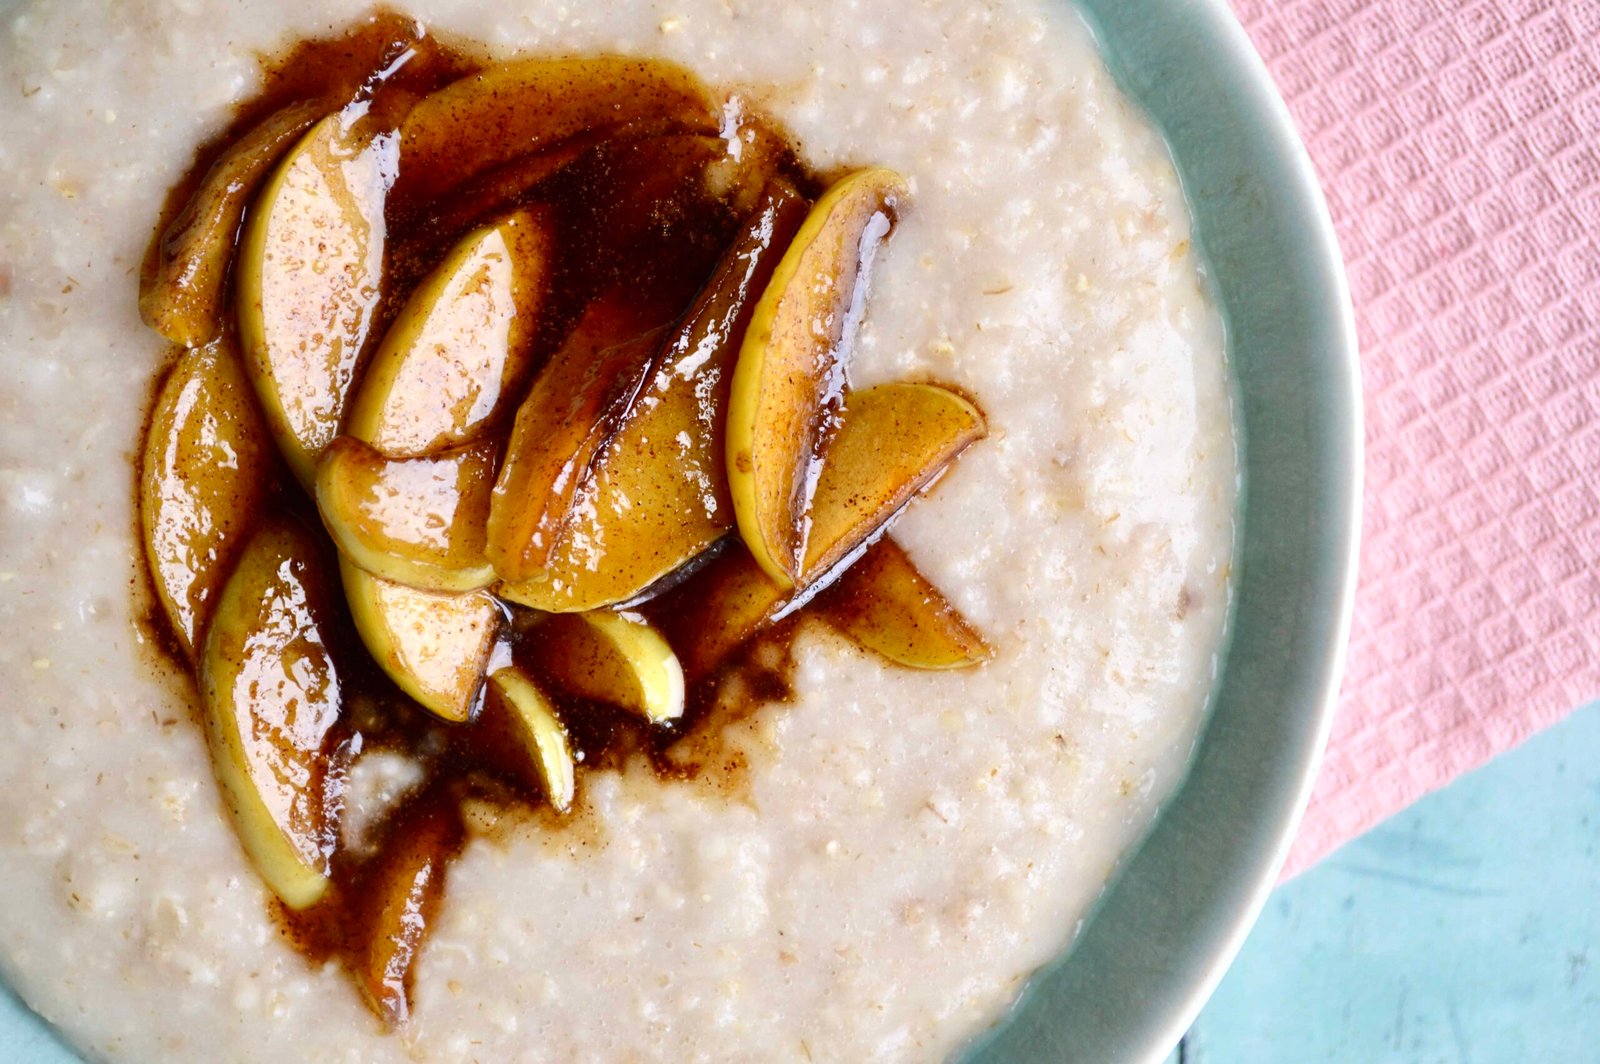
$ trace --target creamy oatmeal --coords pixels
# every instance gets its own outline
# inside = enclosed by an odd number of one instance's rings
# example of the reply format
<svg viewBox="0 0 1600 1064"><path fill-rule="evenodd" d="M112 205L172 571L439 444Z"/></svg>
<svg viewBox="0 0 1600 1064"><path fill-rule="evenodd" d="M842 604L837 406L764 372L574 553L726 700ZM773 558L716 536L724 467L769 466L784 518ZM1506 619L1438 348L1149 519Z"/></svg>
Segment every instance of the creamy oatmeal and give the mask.
<svg viewBox="0 0 1600 1064"><path fill-rule="evenodd" d="M137 269L165 192L261 77L257 54L344 28L352 12L314 1L237 8L200 1L182 6L22 4L6 10L0 69L18 96L0 115L0 340L12 373L0 435L0 605L13 740L1 753L0 850L10 904L0 915L4 976L92 1055L118 1059L940 1059L1001 1014L1030 972L1058 951L1180 773L1204 706L1225 613L1235 472L1219 321L1204 300L1177 181L1158 139L1119 96L1071 12L1035 5L690 3L579 10L537 0L493 7L439 1L410 12L436 31L485 43L496 58L553 53L651 54L680 62L724 95L728 113L765 112L792 133L799 157L824 174L877 165L903 174L912 205L880 254L850 373L855 389L904 380L942 381L979 400L989 431L892 529L913 562L989 642L993 660L956 674L893 668L820 625L803 628L794 646L793 697L716 731L717 756L741 767L718 782L661 780L637 758L621 771L597 764L582 776L582 810L568 826L530 819L471 832L419 960L409 1021L387 1032L336 962L307 962L227 822L186 680L148 645L129 468L150 383L171 355L138 320ZM384 751L354 761L344 834L359 849L365 815L418 785L416 763Z"/></svg>

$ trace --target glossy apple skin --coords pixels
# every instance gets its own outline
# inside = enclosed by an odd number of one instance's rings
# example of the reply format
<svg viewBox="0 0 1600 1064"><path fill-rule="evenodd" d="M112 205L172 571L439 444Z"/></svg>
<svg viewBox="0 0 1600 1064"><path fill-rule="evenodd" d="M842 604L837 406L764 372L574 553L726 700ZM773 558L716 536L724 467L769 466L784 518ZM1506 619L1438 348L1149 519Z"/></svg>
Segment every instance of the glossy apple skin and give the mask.
<svg viewBox="0 0 1600 1064"><path fill-rule="evenodd" d="M272 167L325 111L313 101L292 104L271 115L229 147L209 169L190 200L161 235L141 276L140 311L144 323L175 344L193 348L213 341L222 331L226 316L226 287L236 242L246 208Z"/></svg>
<svg viewBox="0 0 1600 1064"><path fill-rule="evenodd" d="M731 528L734 520L724 461L723 431L732 366L755 305L805 214L805 201L789 184L770 182L698 299L654 355L641 387L615 432L597 456L577 494L579 511L548 560L529 580L501 589L510 600L548 612L589 611L632 599L706 550Z"/></svg>
<svg viewBox="0 0 1600 1064"><path fill-rule="evenodd" d="M327 890L330 859L336 844L335 762L327 746L342 711L341 675L330 648L329 634L336 619L319 547L307 529L289 520L275 519L261 525L245 547L219 601L201 657L200 678L206 736L219 786L243 848L269 888L291 909L303 909L317 902Z"/></svg>
<svg viewBox="0 0 1600 1064"><path fill-rule="evenodd" d="M754 558L775 582L788 588L798 582L807 548L805 518L816 482L818 452L845 396L847 367L865 307L867 290L876 254L891 232L908 195L906 180L890 170L872 169L855 172L833 185L814 205L779 264L756 307L734 368L726 422L726 465L739 532Z"/></svg>
<svg viewBox="0 0 1600 1064"><path fill-rule="evenodd" d="M507 666L493 672L489 677L487 697L495 704L488 710L500 720L508 723L512 733L534 768L550 804L558 813L570 812L575 795L575 764L567 734L550 701L529 676L516 666Z"/></svg>
<svg viewBox="0 0 1600 1064"><path fill-rule="evenodd" d="M272 489L279 467L233 343L226 335L209 344L183 352L162 387L148 425L139 477L139 511L142 545L159 601L183 653L194 661L212 611L243 543Z"/></svg>
<svg viewBox="0 0 1600 1064"><path fill-rule="evenodd" d="M428 591L470 591L490 585L495 575L485 556L484 537L498 445L493 440L424 458L389 459L352 437L339 437L328 446L318 467L316 498L324 523L342 553L358 566L385 579Z"/></svg>
<svg viewBox="0 0 1600 1064"><path fill-rule="evenodd" d="M549 617L535 629L528 648L539 666L538 671L558 689L582 698L617 706L658 724L679 718L685 709L685 677L680 663L664 636L638 614L609 610Z"/></svg>
<svg viewBox="0 0 1600 1064"><path fill-rule="evenodd" d="M486 669L502 628L503 611L489 591L458 593L420 590L372 575L341 556L341 578L353 622L374 661L407 694L438 718L455 724L469 721L480 699Z"/></svg>
<svg viewBox="0 0 1600 1064"><path fill-rule="evenodd" d="M831 587L814 601L813 609L834 628L860 646L895 664L923 670L946 670L973 667L989 660L994 654L981 635L933 583L923 576L903 549L890 536L878 540L849 567Z"/></svg>
<svg viewBox="0 0 1600 1064"><path fill-rule="evenodd" d="M342 430L392 458L420 457L472 442L508 418L509 404L519 398L532 364L533 344L549 279L551 239L543 212L523 209L463 237L413 292L395 318L362 379Z"/></svg>
<svg viewBox="0 0 1600 1064"><path fill-rule="evenodd" d="M245 363L275 441L295 476L309 489L313 483L317 458L339 431L380 299L386 228L384 208L398 162L394 134L366 135L361 120L343 111L326 117L312 127L276 168L247 213L237 259L237 315Z"/></svg>

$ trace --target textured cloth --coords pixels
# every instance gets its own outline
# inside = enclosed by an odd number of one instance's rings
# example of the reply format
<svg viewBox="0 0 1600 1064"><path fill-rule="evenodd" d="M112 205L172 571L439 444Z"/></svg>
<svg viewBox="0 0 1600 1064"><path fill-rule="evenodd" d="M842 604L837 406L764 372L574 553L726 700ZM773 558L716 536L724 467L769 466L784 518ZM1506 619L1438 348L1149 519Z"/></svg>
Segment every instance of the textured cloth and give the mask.
<svg viewBox="0 0 1600 1064"><path fill-rule="evenodd" d="M1330 750L1288 869L1301 869L1344 841L1600 693L1600 3L1596 0L1234 0L1235 9L1279 84L1320 174L1349 271L1362 350L1367 458L1363 556L1349 666Z"/></svg>

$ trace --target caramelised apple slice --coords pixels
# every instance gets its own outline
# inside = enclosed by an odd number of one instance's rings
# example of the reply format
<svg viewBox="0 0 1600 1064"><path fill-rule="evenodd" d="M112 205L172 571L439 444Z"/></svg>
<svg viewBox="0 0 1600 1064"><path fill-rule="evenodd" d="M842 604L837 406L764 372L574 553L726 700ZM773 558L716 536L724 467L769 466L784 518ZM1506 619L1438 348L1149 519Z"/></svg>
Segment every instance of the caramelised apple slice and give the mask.
<svg viewBox="0 0 1600 1064"><path fill-rule="evenodd" d="M426 590L468 591L487 586L495 575L484 554L484 535L498 443L493 440L422 458L389 459L352 437L339 437L327 447L318 468L315 496L325 524L343 554L362 569L389 580Z"/></svg>
<svg viewBox="0 0 1600 1064"><path fill-rule="evenodd" d="M683 594L694 610L675 615L666 613L671 632L682 653L681 664L690 686L708 677L753 636L769 624L792 595L792 589L780 588L767 576L740 541L732 540L719 554L702 565L681 586L666 594Z"/></svg>
<svg viewBox="0 0 1600 1064"><path fill-rule="evenodd" d="M478 173L589 130L665 123L682 124L686 131L716 133L720 125L719 103L691 73L670 62L617 56L585 58L535 59L498 65L455 82L419 101L401 126L404 189L408 199L432 198ZM493 136L477 135L463 139L462 130L493 131Z"/></svg>
<svg viewBox="0 0 1600 1064"><path fill-rule="evenodd" d="M458 816L440 802L422 801L401 815L388 835L382 857L361 883L366 895L360 903L371 908L370 924L363 928L366 946L356 973L361 989L377 1013L392 1027L403 1025L409 1016L417 961L443 896L449 862L461 844L463 830Z"/></svg>
<svg viewBox="0 0 1600 1064"><path fill-rule="evenodd" d="M435 715L452 723L469 720L482 692L485 672L500 631L502 612L494 597L485 590L457 593L424 591L376 577L341 556L341 576L355 626L374 659L402 690Z"/></svg>
<svg viewBox="0 0 1600 1064"><path fill-rule="evenodd" d="M862 647L895 663L918 669L940 670L966 668L987 661L993 653L980 635L933 583L923 576L898 543L887 537L876 542L817 599L813 606L829 624Z"/></svg>
<svg viewBox="0 0 1600 1064"><path fill-rule="evenodd" d="M848 395L835 436L827 443L808 516L809 529L799 583L805 587L823 577L867 543L909 500L935 480L963 450L987 434L983 416L967 399L943 387L919 383L887 383Z"/></svg>
<svg viewBox="0 0 1600 1064"><path fill-rule="evenodd" d="M360 121L341 111L318 122L283 159L248 212L238 256L238 321L248 370L275 440L296 476L309 488L319 453L337 435L379 299L385 234L384 201L394 174L396 150L393 134L367 136Z"/></svg>
<svg viewBox="0 0 1600 1064"><path fill-rule="evenodd" d="M494 488L488 523L488 555L500 577L510 583L525 581L547 566L573 516L574 502L590 468L643 383L643 376L660 333L639 331L648 325L623 295L614 292L593 302L559 351L541 371L518 413Z"/></svg>
<svg viewBox="0 0 1600 1064"><path fill-rule="evenodd" d="M786 182L770 184L700 296L647 370L644 384L609 443L602 449L579 493L577 511L545 565L528 580L502 588L511 600L549 612L586 611L628 600L701 553L733 526L733 511L727 488L722 434L731 368L754 305L805 212L804 199Z"/></svg>
<svg viewBox="0 0 1600 1064"><path fill-rule="evenodd" d="M676 656L661 633L637 614L599 609L588 613L553 616L539 625L529 643L542 675L557 687L583 698L614 705L658 723L675 719L683 714L685 698L684 673Z"/></svg>
<svg viewBox="0 0 1600 1064"><path fill-rule="evenodd" d="M249 527L273 483L275 459L231 340L226 337L183 353L164 384L148 426L140 472L139 515L145 556L159 599L185 655L194 659L212 608Z"/></svg>
<svg viewBox="0 0 1600 1064"><path fill-rule="evenodd" d="M537 577L549 566L565 532L573 523L579 490L589 482L592 467L645 384L659 336L652 334L679 320L718 263L706 235L732 228L728 204L717 199L714 188L726 188L726 181L711 182L709 170L729 153L720 139L696 135L650 137L602 147L555 178L549 192L570 206L580 232L592 233L590 244L564 262L567 283L587 298L585 310L560 349L543 368L518 412L496 489L489 536L490 555L501 577L513 586Z"/></svg>
<svg viewBox="0 0 1600 1064"><path fill-rule="evenodd" d="M690 578L694 597L705 605L687 639L684 665L692 680L705 675L766 624L803 606L839 569L868 547L915 495L934 481L962 451L985 433L982 417L962 396L933 385L898 383L882 385L849 395L842 413L840 426L825 454L810 516L811 530L799 589L781 587L768 576L741 543Z"/></svg>
<svg viewBox="0 0 1600 1064"><path fill-rule="evenodd" d="M267 173L289 147L325 112L316 102L300 102L276 112L231 145L208 170L197 191L160 236L141 278L140 311L144 322L167 339L184 347L195 347L210 342L222 328L228 268L247 203Z"/></svg>
<svg viewBox="0 0 1600 1064"><path fill-rule="evenodd" d="M845 389L845 369L864 310L867 287L877 250L892 230L908 190L903 178L890 170L872 169L854 173L832 186L814 206L779 265L756 308L734 369L727 419L727 469L739 531L755 560L782 587L796 584L807 548L804 516L811 500L817 452Z"/></svg>
<svg viewBox="0 0 1600 1064"><path fill-rule="evenodd" d="M516 394L527 369L549 271L550 238L543 214L525 209L466 235L413 292L387 333L356 395L343 431L391 457L417 457L471 441L503 414L506 400Z"/></svg>
<svg viewBox="0 0 1600 1064"><path fill-rule="evenodd" d="M575 764L566 732L550 702L529 677L516 666L507 666L492 673L489 679L487 697L494 700L497 717L507 722L531 761L552 807L559 812L569 812L575 793Z"/></svg>
<svg viewBox="0 0 1600 1064"><path fill-rule="evenodd" d="M518 390L531 358L531 345L547 282L549 237L543 213L529 210L515 213L465 236L407 300L364 377L344 427L349 435L392 457L421 457L473 439L500 418L506 398ZM418 589L380 577L346 561L343 568L345 586L358 632L382 669L425 708L444 719L457 722L468 720L480 694L490 652L500 627L501 611L494 598L482 590L453 594Z"/></svg>
<svg viewBox="0 0 1600 1064"><path fill-rule="evenodd" d="M332 609L317 545L307 530L290 522L275 520L261 526L247 544L221 596L206 639L200 669L206 735L219 785L244 849L270 889L290 908L303 909L320 899L328 887L328 863L336 841L336 825L325 793L329 770L328 738L341 713L341 681L327 641Z"/></svg>

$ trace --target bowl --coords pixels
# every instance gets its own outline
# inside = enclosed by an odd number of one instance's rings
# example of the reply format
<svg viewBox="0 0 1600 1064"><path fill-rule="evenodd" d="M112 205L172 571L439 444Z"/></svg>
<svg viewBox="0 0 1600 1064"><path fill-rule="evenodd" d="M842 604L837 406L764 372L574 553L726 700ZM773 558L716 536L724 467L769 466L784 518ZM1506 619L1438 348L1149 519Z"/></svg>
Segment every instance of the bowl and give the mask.
<svg viewBox="0 0 1600 1064"><path fill-rule="evenodd" d="M1226 322L1244 469L1231 639L1206 727L1186 780L1105 894L1072 949L1034 979L1013 1011L966 1050L964 1063L1156 1061L1176 1044L1236 953L1277 877L1306 801L1331 721L1348 633L1356 567L1362 458L1359 374L1351 308L1337 244L1315 174L1267 71L1223 0L1077 0L1121 85L1151 116L1169 139L1195 218L1196 230ZM0 1059L18 1064L69 1064L79 1059L11 994L0 989Z"/></svg>
<svg viewBox="0 0 1600 1064"><path fill-rule="evenodd" d="M1355 590L1362 474L1362 406L1354 323L1341 257L1315 172L1267 70L1224 0L1078 0L1120 85L1164 131L1179 169L1212 285L1223 312L1236 391L1243 474L1230 641L1188 777L1105 893L1072 950L1036 976L1009 1017L971 1046L964 1063L1159 1061L1176 1045L1236 954L1280 872L1310 793L1335 708Z"/></svg>

